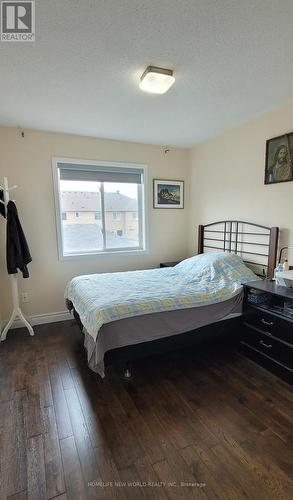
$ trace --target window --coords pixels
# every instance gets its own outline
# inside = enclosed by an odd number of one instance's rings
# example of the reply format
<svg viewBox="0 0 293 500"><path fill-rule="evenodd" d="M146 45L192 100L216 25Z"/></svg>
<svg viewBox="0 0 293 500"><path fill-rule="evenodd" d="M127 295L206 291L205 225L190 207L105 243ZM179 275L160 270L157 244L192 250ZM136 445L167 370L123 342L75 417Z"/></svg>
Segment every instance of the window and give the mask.
<svg viewBox="0 0 293 500"><path fill-rule="evenodd" d="M63 159L53 159L53 169L55 193L58 243L59 255L61 259L65 258L78 257L113 252L146 252L146 167L141 165L128 165L124 164ZM135 212L137 221L134 230L129 231L129 221Z"/></svg>
<svg viewBox="0 0 293 500"><path fill-rule="evenodd" d="M120 221L121 219L121 212L112 212L112 220L115 221Z"/></svg>

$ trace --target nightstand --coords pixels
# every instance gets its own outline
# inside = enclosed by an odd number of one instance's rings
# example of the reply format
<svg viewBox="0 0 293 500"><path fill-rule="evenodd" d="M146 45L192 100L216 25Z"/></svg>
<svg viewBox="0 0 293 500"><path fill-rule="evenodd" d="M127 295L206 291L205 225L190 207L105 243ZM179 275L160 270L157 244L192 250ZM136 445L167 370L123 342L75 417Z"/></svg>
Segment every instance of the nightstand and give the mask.
<svg viewBox="0 0 293 500"><path fill-rule="evenodd" d="M244 284L244 312L242 320L240 347L242 352L264 367L278 375L293 385L293 289L277 286L274 280L257 280Z"/></svg>
<svg viewBox="0 0 293 500"><path fill-rule="evenodd" d="M160 268L171 267L173 267L179 263L181 261L175 261L171 262L168 262L160 263Z"/></svg>

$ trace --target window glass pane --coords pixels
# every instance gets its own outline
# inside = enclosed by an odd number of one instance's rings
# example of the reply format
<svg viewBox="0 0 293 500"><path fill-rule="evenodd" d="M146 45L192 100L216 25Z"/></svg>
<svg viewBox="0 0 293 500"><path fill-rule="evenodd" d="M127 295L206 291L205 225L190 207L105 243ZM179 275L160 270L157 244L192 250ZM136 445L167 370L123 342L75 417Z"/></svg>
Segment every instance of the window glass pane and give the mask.
<svg viewBox="0 0 293 500"><path fill-rule="evenodd" d="M57 161L58 175L56 179L58 183L60 195L58 215L58 239L61 235L62 240L59 245L63 256L67 256L92 253L97 253L109 250L138 249L144 249L144 228L143 213L144 172L142 168L115 164L97 166L91 163L64 163Z"/></svg>
<svg viewBox="0 0 293 500"><path fill-rule="evenodd" d="M105 209L106 248L139 247L139 231L138 208L138 185L131 183L116 183L104 182Z"/></svg>
<svg viewBox="0 0 293 500"><path fill-rule="evenodd" d="M99 251L103 250L102 218L101 215L101 203L100 182L60 180L60 199L62 216L63 254L74 254Z"/></svg>

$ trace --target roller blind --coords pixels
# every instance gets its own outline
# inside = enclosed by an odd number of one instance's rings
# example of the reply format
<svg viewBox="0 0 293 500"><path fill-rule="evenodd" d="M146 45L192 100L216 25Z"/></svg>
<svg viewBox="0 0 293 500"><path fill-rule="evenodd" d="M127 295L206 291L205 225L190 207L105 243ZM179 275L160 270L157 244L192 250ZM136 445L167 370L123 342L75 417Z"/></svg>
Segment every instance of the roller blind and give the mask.
<svg viewBox="0 0 293 500"><path fill-rule="evenodd" d="M60 180L94 181L101 182L133 183L137 184L141 184L142 182L143 169L137 168L133 168L125 166L121 167L92 165L59 162L58 165Z"/></svg>

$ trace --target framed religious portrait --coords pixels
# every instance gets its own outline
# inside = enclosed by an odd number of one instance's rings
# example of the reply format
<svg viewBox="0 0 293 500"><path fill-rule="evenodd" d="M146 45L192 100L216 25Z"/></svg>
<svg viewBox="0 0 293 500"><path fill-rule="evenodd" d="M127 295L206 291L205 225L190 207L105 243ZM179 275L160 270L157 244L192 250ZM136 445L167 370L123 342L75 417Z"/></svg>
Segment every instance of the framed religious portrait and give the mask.
<svg viewBox="0 0 293 500"><path fill-rule="evenodd" d="M267 140L266 145L265 177L265 184L271 184L292 181L293 177L292 161L293 155L293 132Z"/></svg>

